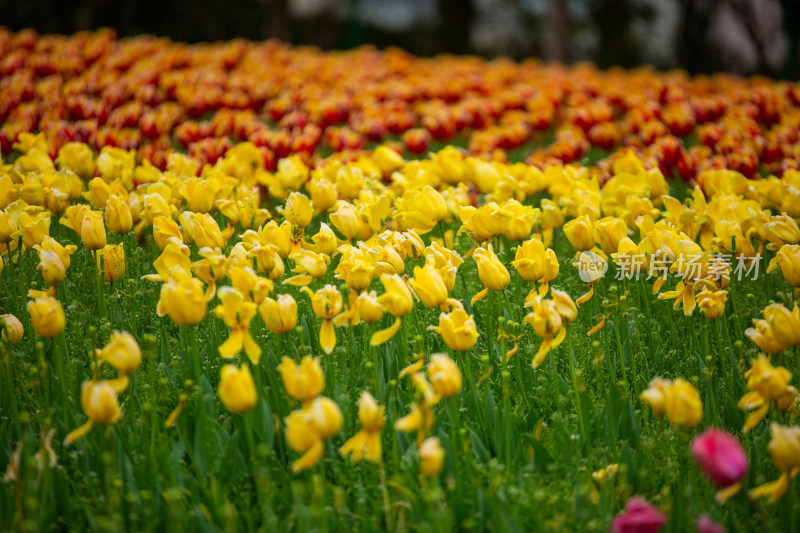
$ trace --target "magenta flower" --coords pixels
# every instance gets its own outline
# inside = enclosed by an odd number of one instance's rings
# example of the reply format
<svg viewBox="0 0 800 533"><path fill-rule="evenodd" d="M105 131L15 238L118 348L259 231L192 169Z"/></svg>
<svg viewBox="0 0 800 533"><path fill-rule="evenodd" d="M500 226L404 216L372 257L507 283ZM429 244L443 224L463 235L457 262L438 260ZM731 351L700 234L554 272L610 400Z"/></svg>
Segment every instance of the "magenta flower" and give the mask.
<svg viewBox="0 0 800 533"><path fill-rule="evenodd" d="M698 533L727 533L725 528L720 524L712 519L710 515L704 513L699 516L696 521L695 525Z"/></svg>
<svg viewBox="0 0 800 533"><path fill-rule="evenodd" d="M662 513L654 506L644 499L635 497L629 499L622 513L616 516L612 521L610 533L658 533L667 520L666 516Z"/></svg>
<svg viewBox="0 0 800 533"><path fill-rule="evenodd" d="M692 443L691 448L692 455L697 463L714 484L720 487L727 487L739 481L748 471L748 459L740 443L735 437L723 430L715 428L710 428L695 438Z"/></svg>

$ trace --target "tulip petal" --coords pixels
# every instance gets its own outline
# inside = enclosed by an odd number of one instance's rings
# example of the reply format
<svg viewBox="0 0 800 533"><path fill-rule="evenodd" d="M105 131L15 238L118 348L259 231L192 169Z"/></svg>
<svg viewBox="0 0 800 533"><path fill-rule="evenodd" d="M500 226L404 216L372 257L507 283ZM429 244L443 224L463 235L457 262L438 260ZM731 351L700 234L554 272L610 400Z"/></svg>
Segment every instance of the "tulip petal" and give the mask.
<svg viewBox="0 0 800 533"><path fill-rule="evenodd" d="M475 295L471 298L471 305L473 305L487 296L488 292L489 289L485 287L484 289Z"/></svg>
<svg viewBox="0 0 800 533"><path fill-rule="evenodd" d="M538 288L538 294L542 297L544 297L547 293L549 289L549 283L545 281L540 284Z"/></svg>
<svg viewBox="0 0 800 533"><path fill-rule="evenodd" d="M770 406L767 404L752 412L747 418L742 431L746 433L761 421L766 415Z"/></svg>
<svg viewBox="0 0 800 533"><path fill-rule="evenodd" d="M321 440L316 441L300 458L293 462L292 467L294 474L313 467L317 463L324 453L324 442Z"/></svg>
<svg viewBox="0 0 800 533"><path fill-rule="evenodd" d="M323 320L319 336L320 345L326 354L330 354L336 346L336 339L334 325L331 319Z"/></svg>
<svg viewBox="0 0 800 533"><path fill-rule="evenodd" d="M743 483L739 482L731 485L718 491L715 495L715 499L719 505L723 505L732 497L740 491L742 484Z"/></svg>
<svg viewBox="0 0 800 533"><path fill-rule="evenodd" d="M393 337L399 329L402 322L398 316L394 322L391 326L385 329L376 332L371 336L370 341L371 346L378 346L383 344Z"/></svg>
<svg viewBox="0 0 800 533"><path fill-rule="evenodd" d="M578 306L582 305L584 303L589 301L592 297L594 293L593 285L589 285L589 291L585 294L578 298L575 302Z"/></svg>
<svg viewBox="0 0 800 533"><path fill-rule="evenodd" d="M305 274L299 274L286 279L281 284L301 287L306 286L310 284L313 280L312 276Z"/></svg>
<svg viewBox="0 0 800 533"><path fill-rule="evenodd" d="M257 344L248 330L245 330L244 339L244 348L247 355L250 360L253 364L258 364L260 357L261 353L261 349Z"/></svg>
<svg viewBox="0 0 800 533"><path fill-rule="evenodd" d="M67 435L64 441L64 446L69 446L76 441L84 437L92 429L93 425L92 420L88 420L85 424L74 430Z"/></svg>
<svg viewBox="0 0 800 533"><path fill-rule="evenodd" d="M546 356L549 352L551 347L551 338L546 338L541 344L532 361L532 366L534 369L539 367Z"/></svg>
<svg viewBox="0 0 800 533"><path fill-rule="evenodd" d="M218 348L220 355L224 358L231 358L238 354L242 350L244 338L244 331L240 329L234 329L226 341Z"/></svg>
<svg viewBox="0 0 800 533"><path fill-rule="evenodd" d="M774 502L781 498L788 488L789 484L789 474L783 473L776 481L765 483L749 491L750 498L754 499L766 497L769 497L770 501Z"/></svg>

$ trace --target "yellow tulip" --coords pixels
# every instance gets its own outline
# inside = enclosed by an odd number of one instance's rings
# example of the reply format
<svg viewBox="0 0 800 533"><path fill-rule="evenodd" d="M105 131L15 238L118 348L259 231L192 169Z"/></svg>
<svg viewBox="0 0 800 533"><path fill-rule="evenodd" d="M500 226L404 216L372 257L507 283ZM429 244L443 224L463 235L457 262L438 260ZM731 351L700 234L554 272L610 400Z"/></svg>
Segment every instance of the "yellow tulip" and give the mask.
<svg viewBox="0 0 800 533"><path fill-rule="evenodd" d="M119 280L124 276L126 267L124 247L120 243L119 245L109 244L102 249L97 251L96 260L99 275L102 267L102 274L106 282L111 282Z"/></svg>
<svg viewBox="0 0 800 533"><path fill-rule="evenodd" d="M257 305L251 301L246 301L242 293L234 288L225 286L217 289L217 296L222 303L214 308L214 313L217 317L222 319L225 324L231 331L228 338L218 349L223 358L232 358L244 348L248 357L254 364L258 363L261 354L261 350L248 330L250 322L257 312Z"/></svg>
<svg viewBox="0 0 800 533"><path fill-rule="evenodd" d="M325 254L331 256L336 252L339 245L337 237L333 231L326 223L322 222L320 225L320 229L318 233L314 235L311 239L314 244L314 250L319 253Z"/></svg>
<svg viewBox="0 0 800 533"><path fill-rule="evenodd" d="M56 162L61 169L68 169L74 172L83 179L88 179L94 176L95 172L95 166L94 157L91 148L84 143L70 142L60 148L56 160Z"/></svg>
<svg viewBox="0 0 800 533"><path fill-rule="evenodd" d="M308 356L304 356L298 366L290 357L284 356L279 365L278 370L281 376L284 387L289 395L293 398L307 404L315 398L321 393L324 386L324 376L319 363L319 359Z"/></svg>
<svg viewBox="0 0 800 533"><path fill-rule="evenodd" d="M78 204L76 205L72 205L67 208L61 217L59 223L71 229L80 236L81 228L83 219L91 209L87 204Z"/></svg>
<svg viewBox="0 0 800 533"><path fill-rule="evenodd" d="M98 250L106 246L106 233L102 215L99 211L89 211L83 218L80 233L81 239L85 247L90 250Z"/></svg>
<svg viewBox="0 0 800 533"><path fill-rule="evenodd" d="M768 267L767 272L774 270L776 266L780 266L785 281L791 286L796 288L800 288L800 245L793 245L785 244L779 249L775 257Z"/></svg>
<svg viewBox="0 0 800 533"><path fill-rule="evenodd" d="M337 229L349 240L354 238L361 234L363 222L360 214L353 205L346 202L340 202L338 209L329 215L330 220L333 225Z"/></svg>
<svg viewBox="0 0 800 533"><path fill-rule="evenodd" d="M597 221L594 226L594 238L605 254L610 255L617 252L621 240L627 236L627 226L624 220L614 217L604 217Z"/></svg>
<svg viewBox="0 0 800 533"><path fill-rule="evenodd" d="M294 461L292 467L295 473L311 468L317 463L324 453L324 441L314 430L303 411L297 410L292 412L284 419L286 439L290 448L296 452L303 454L300 458Z"/></svg>
<svg viewBox="0 0 800 533"><path fill-rule="evenodd" d="M510 283L510 274L494 252L491 243L487 248L477 247L473 253L473 258L477 264L479 278L486 288L471 299L473 304L485 297L489 290L499 291L504 289Z"/></svg>
<svg viewBox="0 0 800 533"><path fill-rule="evenodd" d="M297 192L292 192L287 198L283 206L277 209L284 217L288 221L292 224L303 228L307 227L311 221L313 213L313 208L312 201L304 194Z"/></svg>
<svg viewBox="0 0 800 533"><path fill-rule="evenodd" d="M289 255L291 248L291 224L287 222L279 225L273 220L271 220L257 232L261 244L275 246L281 258L285 258Z"/></svg>
<svg viewBox="0 0 800 533"><path fill-rule="evenodd" d="M334 206L337 200L338 194L334 183L326 179L319 179L309 183L308 187L313 205L318 209L323 212Z"/></svg>
<svg viewBox="0 0 800 533"><path fill-rule="evenodd" d="M336 343L336 339L334 327L332 319L341 311L343 304L343 299L341 294L335 286L328 284L314 293L307 287L301 288L311 297L312 308L315 314L323 319L319 335L320 345L327 354L331 353L335 347Z"/></svg>
<svg viewBox="0 0 800 533"><path fill-rule="evenodd" d="M95 423L110 424L115 423L121 419L122 413L119 406L116 392L112 386L105 380L83 381L81 393L81 403L84 410L90 420Z"/></svg>
<svg viewBox="0 0 800 533"><path fill-rule="evenodd" d="M442 305L448 299L448 290L446 285L440 274L432 265L426 264L423 268L417 267L414 268L414 277L410 282L412 288L422 302L427 306L432 308L436 308Z"/></svg>
<svg viewBox="0 0 800 533"><path fill-rule="evenodd" d="M703 413L702 401L696 389L688 382L680 378L673 381L656 378L651 381L649 388L640 394L640 398L651 406L656 416L667 416L674 428L683 427L689 429L696 427L702 421Z"/></svg>
<svg viewBox="0 0 800 533"><path fill-rule="evenodd" d="M770 356L761 355L751 363L751 367L745 374L748 391L739 401L739 407L744 410L752 411L747 417L743 431L747 432L765 417L769 409L770 404L775 404L780 410L786 410L790 408L797 394L795 388L789 385L792 375L785 367L773 367L770 361Z"/></svg>
<svg viewBox="0 0 800 533"><path fill-rule="evenodd" d="M372 279L376 269L375 262L362 250L358 248L352 247L344 251L336 268L336 278L344 280L348 287L357 292L361 292L368 287Z"/></svg>
<svg viewBox="0 0 800 533"><path fill-rule="evenodd" d="M105 206L105 222L111 231L117 234L124 234L131 230L133 223L133 219L131 210L124 198L116 195L112 195L108 199Z"/></svg>
<svg viewBox="0 0 800 533"><path fill-rule="evenodd" d="M195 213L191 220L191 226L195 243L201 248L206 247L214 249L219 248L223 248L227 245L227 241L233 233L235 227L229 226L225 231L221 231L219 226L216 221L210 214L206 213L199 214Z"/></svg>
<svg viewBox="0 0 800 533"><path fill-rule="evenodd" d="M568 222L563 226L563 231L572 246L578 251L588 251L595 247L595 240L592 222L588 215L583 215Z"/></svg>
<svg viewBox="0 0 800 533"><path fill-rule="evenodd" d="M17 317L12 314L4 314L0 316L0 324L2 327L1 334L3 342L11 345L18 344L22 339L24 335L24 329L22 324Z"/></svg>
<svg viewBox="0 0 800 533"><path fill-rule="evenodd" d="M191 178L183 181L179 191L181 195L186 201L186 206L189 211L196 213L209 213L213 208L216 195L215 188L209 179Z"/></svg>
<svg viewBox="0 0 800 533"><path fill-rule="evenodd" d="M127 332L114 331L111 336L109 341L103 348L96 351L96 356L98 361L107 363L113 367L121 374L126 375L130 374L140 366L142 358L141 350L138 344L132 335Z"/></svg>
<svg viewBox="0 0 800 533"><path fill-rule="evenodd" d="M40 336L49 338L54 337L61 333L65 326L65 317L63 309L59 301L46 294L43 294L28 302L27 307L31 320L34 329Z"/></svg>
<svg viewBox="0 0 800 533"><path fill-rule="evenodd" d="M34 248L38 245L41 245L45 237L49 235L49 229L51 220L49 214L45 212L36 214L35 216L31 216L24 211L20 216L17 223L20 229L17 231L15 236L22 236L23 245L27 248Z"/></svg>
<svg viewBox="0 0 800 533"><path fill-rule="evenodd" d="M222 367L220 374L220 381L218 389L218 396L227 410L234 413L241 414L246 412L253 408L256 404L258 397L254 381L248 366L240 368L234 365L227 364Z"/></svg>
<svg viewBox="0 0 800 533"><path fill-rule="evenodd" d="M267 327L272 333L281 334L287 333L295 328L298 320L297 309L297 304L294 298L288 294L282 294L277 297L277 300L267 297L262 302L259 306L259 312Z"/></svg>
<svg viewBox="0 0 800 533"><path fill-rule="evenodd" d="M283 281L283 284L298 286L302 286L310 284L313 280L322 278L327 272L327 266L330 262L330 258L326 255L308 250L301 250L290 255L289 259L295 263L293 270L297 275L290 277Z"/></svg>
<svg viewBox="0 0 800 533"><path fill-rule="evenodd" d="M578 310L575 303L568 293L554 288L551 290L555 308L566 324L571 324L577 317Z"/></svg>
<svg viewBox="0 0 800 533"><path fill-rule="evenodd" d="M238 266L230 268L227 275L231 281L233 288L239 291L247 300L259 305L273 290L274 286L271 280L256 275L252 268L248 266L243 268Z"/></svg>
<svg viewBox="0 0 800 533"><path fill-rule="evenodd" d="M173 322L180 326L193 326L202 321L206 314L207 309L205 296L202 282L195 278L189 278L178 280L171 278L161 286L160 296L156 309L158 316L168 315Z"/></svg>
<svg viewBox="0 0 800 533"><path fill-rule="evenodd" d="M557 306L555 301L544 299L537 295L531 302L532 308L532 312L528 313L524 319L524 321L532 325L534 331L538 336L543 338L543 341L533 358L532 363L533 368L537 368L542 362L551 349L559 346L566 336L566 329L562 325L564 320L559 312L559 307L563 306L563 303Z"/></svg>
<svg viewBox="0 0 800 533"><path fill-rule="evenodd" d="M314 399L309 406L304 406L304 410L309 424L315 433L324 439L330 438L337 434L341 429L343 422L343 416L339 407L332 399L322 396Z"/></svg>
<svg viewBox="0 0 800 533"><path fill-rule="evenodd" d="M272 280L276 280L283 276L285 269L284 263L278 252L278 248L274 245L265 245L255 244L252 249L251 253L256 259L256 267L258 272L266 275Z"/></svg>
<svg viewBox="0 0 800 533"><path fill-rule="evenodd" d="M384 288L384 293L377 298L383 310L395 316L395 320L393 324L387 328L376 332L371 336L370 343L373 346L378 346L385 343L395 335L399 329L402 322L401 318L407 314L412 310L414 302L413 297L410 290L403 279L396 274L383 274L380 278Z"/></svg>
<svg viewBox="0 0 800 533"><path fill-rule="evenodd" d="M727 291L723 290L715 291L710 291L704 288L700 293L696 294L696 299L697 305L703 312L706 318L713 320L719 318L724 312L724 307L726 299Z"/></svg>
<svg viewBox="0 0 800 533"><path fill-rule="evenodd" d="M391 148L382 144L381 146L376 147L372 155L372 159L379 168L383 171L384 175L388 175L402 167L405 163L405 161L401 155Z"/></svg>
<svg viewBox="0 0 800 533"><path fill-rule="evenodd" d="M66 272L65 267L60 257L57 253L51 251L47 251L39 247L38 253L40 261L36 269L41 271L44 281L52 287L56 286L63 281Z"/></svg>
<svg viewBox="0 0 800 533"><path fill-rule="evenodd" d="M772 422L770 425L771 440L768 445L767 448L771 455L775 466L782 472L791 472L800 465L800 427L796 426L786 427Z"/></svg>
<svg viewBox="0 0 800 533"><path fill-rule="evenodd" d="M437 476L442 470L445 452L440 443L439 437L429 437L420 444L418 450L420 461L420 467L422 472L426 477L431 478Z"/></svg>
<svg viewBox="0 0 800 533"><path fill-rule="evenodd" d="M437 395L443 398L447 398L456 395L460 391L462 384L462 374L456 363L445 354L441 353L432 354L431 361L428 365L428 375L431 383Z"/></svg>
<svg viewBox="0 0 800 533"><path fill-rule="evenodd" d="M380 433L385 423L385 407L379 406L373 396L368 391L362 391L358 404L358 418L361 425L361 430L349 439L345 443L339 450L342 455L352 455L353 461L358 462L364 458L370 462L380 463L382 454L382 446Z"/></svg>
<svg viewBox="0 0 800 533"><path fill-rule="evenodd" d="M472 316L467 314L463 308L459 307L447 313L441 313L439 319L438 327L432 328L435 332L439 333L450 348L459 351L465 351L471 349L476 343L479 336L475 322Z"/></svg>

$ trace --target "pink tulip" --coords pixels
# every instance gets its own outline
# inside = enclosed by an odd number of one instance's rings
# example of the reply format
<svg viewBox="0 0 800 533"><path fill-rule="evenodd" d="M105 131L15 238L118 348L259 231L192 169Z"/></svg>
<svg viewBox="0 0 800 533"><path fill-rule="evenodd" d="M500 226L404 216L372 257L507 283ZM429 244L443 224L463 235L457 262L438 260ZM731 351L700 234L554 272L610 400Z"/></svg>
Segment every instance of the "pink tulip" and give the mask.
<svg viewBox="0 0 800 533"><path fill-rule="evenodd" d="M748 470L748 459L741 445L735 437L723 430L714 428L710 428L694 439L691 446L691 451L694 459L714 484L720 487L727 487L742 479Z"/></svg>
<svg viewBox="0 0 800 533"><path fill-rule="evenodd" d="M660 512L657 508L645 500L640 498L630 498L626 504L624 511L618 515L612 520L611 529L611 533L658 533L667 520L666 516Z"/></svg>
<svg viewBox="0 0 800 533"><path fill-rule="evenodd" d="M698 533L727 533L725 528L720 524L712 519L709 514L701 514L697 519L695 525Z"/></svg>

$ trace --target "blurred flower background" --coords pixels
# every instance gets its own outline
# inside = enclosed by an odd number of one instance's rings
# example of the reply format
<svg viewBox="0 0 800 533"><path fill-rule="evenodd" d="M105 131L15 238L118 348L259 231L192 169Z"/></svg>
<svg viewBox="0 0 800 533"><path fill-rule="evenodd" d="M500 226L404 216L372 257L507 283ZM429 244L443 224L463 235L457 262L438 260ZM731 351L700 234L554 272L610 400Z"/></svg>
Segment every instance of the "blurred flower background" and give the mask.
<svg viewBox="0 0 800 533"><path fill-rule="evenodd" d="M349 48L367 43L382 47L395 45L420 56L441 53L473 53L491 57L502 55L518 58L534 56L563 62L594 61L599 67L650 65L664 69L680 67L694 74L727 71L739 74L758 74L797 79L800 24L800 2L794 0L340 0L175 0L168 2L149 0L114 1L110 0L38 0L32 1L0 0L1 22L14 31L30 27L42 33L71 33L103 27L115 28L120 36L149 33L185 42L213 41L240 38L255 40L277 38L295 44L315 45L324 48Z"/></svg>

